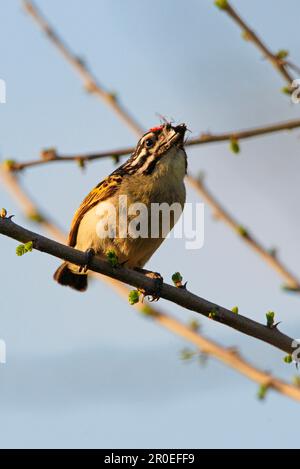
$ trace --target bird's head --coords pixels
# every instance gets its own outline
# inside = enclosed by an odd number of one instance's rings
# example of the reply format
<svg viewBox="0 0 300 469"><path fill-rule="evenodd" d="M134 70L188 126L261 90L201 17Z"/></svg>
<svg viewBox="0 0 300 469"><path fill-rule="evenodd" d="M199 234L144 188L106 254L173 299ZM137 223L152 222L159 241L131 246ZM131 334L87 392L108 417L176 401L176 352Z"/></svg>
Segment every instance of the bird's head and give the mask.
<svg viewBox="0 0 300 469"><path fill-rule="evenodd" d="M125 165L127 172L148 175L152 174L155 170L158 164L163 164L168 157L169 164L172 165L172 158L174 158L174 164L176 158L183 158L186 165L186 154L184 150L184 139L187 128L185 124L174 126L167 122L166 124L152 128L142 136L138 143L135 151L131 157Z"/></svg>

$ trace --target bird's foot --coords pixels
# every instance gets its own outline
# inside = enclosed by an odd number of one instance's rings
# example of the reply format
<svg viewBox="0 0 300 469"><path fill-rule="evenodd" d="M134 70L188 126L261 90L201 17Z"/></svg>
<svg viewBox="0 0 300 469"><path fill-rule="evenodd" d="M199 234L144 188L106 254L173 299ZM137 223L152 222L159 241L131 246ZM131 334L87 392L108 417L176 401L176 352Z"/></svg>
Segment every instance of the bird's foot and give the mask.
<svg viewBox="0 0 300 469"><path fill-rule="evenodd" d="M159 300L163 283L163 278L160 273L154 272L139 268L134 269L140 273L144 274L145 276L154 280L155 281L155 285L152 291L140 290L142 297L142 303L144 299L143 298L148 297L150 302L155 302Z"/></svg>
<svg viewBox="0 0 300 469"><path fill-rule="evenodd" d="M92 259L95 255L95 253L94 249L90 248L85 251L85 260L84 265L80 266L79 271L79 273L83 273L86 274L90 267L90 263Z"/></svg>

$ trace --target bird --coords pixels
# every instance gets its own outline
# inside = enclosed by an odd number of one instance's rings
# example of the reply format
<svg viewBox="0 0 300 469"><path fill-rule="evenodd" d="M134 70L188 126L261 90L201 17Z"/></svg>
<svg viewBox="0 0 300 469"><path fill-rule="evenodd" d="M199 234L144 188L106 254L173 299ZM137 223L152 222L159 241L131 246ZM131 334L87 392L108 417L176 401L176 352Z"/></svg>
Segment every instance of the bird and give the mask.
<svg viewBox="0 0 300 469"><path fill-rule="evenodd" d="M143 272L147 272L143 268L165 239L168 233L162 233L162 221L159 217L158 235L152 236L151 216L146 214L146 228L148 236L132 236L126 232L126 236L120 234L120 227L112 232L110 236L99 236L99 226L109 232L111 227L111 217L108 208L115 208L117 214L121 209L121 201L126 199L128 207L134 204L142 205L150 210L153 204L179 204L183 212L186 199L186 191L184 181L187 170L187 157L184 147L187 128L185 124L173 125L169 121L163 124L152 128L141 137L134 151L127 161L103 180L87 195L74 215L68 239L68 245L82 251L86 252L86 266L78 266L65 261L54 274L55 281L64 286L68 286L80 292L86 291L88 286L88 268L91 257L96 256L107 260L107 252L113 252L118 260L118 264ZM171 213L168 231L172 230L180 215L176 216ZM127 222L134 220L134 216L127 214ZM136 228L140 229L141 221L136 224ZM117 222L121 221L119 213ZM154 272L152 278L157 278Z"/></svg>

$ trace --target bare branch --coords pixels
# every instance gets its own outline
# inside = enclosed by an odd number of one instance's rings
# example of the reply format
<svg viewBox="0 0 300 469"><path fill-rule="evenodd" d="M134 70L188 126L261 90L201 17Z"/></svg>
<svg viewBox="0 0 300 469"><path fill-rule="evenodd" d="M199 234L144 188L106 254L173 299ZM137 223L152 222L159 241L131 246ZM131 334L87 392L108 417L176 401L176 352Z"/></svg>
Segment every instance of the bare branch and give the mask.
<svg viewBox="0 0 300 469"><path fill-rule="evenodd" d="M207 317L211 317L213 312L213 320L226 325L245 334L270 344L290 354L294 353L293 343L293 339L281 333L276 327L270 328L239 314L235 314L231 311L216 304L206 300L184 289L174 287L165 283L162 285L160 297ZM85 253L56 242L24 228L14 223L8 218L0 218L0 233L17 240L23 243L32 242L34 249L62 259L77 265L84 265L86 261ZM107 262L95 256L91 261L90 266L90 270L110 277L145 291L150 295L156 291L156 285L155 281L133 270L122 267L113 267Z"/></svg>
<svg viewBox="0 0 300 469"><path fill-rule="evenodd" d="M250 364L241 356L237 350L223 347L210 339L208 339L197 333L191 330L187 330L187 327L171 317L164 314L156 319L160 324L168 327L168 329L188 340L195 345L206 355L211 356L228 366L234 369L245 376L263 386L267 389L272 389L298 401L300 398L300 388L297 387L278 379Z"/></svg>
<svg viewBox="0 0 300 469"><path fill-rule="evenodd" d="M53 148L41 151L41 154L39 159L24 162L16 162L14 161L10 163L10 169L14 171L20 171L27 168L57 162L75 162L82 164L92 161L105 158L112 158L117 161L120 157L132 154L136 147L126 147L124 148L88 154L61 155ZM254 128L217 134L203 133L199 136L191 139L186 142L186 146L194 146L212 143L225 142L235 140L237 141L270 134L300 128L300 119L297 119Z"/></svg>
<svg viewBox="0 0 300 469"><path fill-rule="evenodd" d="M221 2L221 10L227 13L230 18L240 27L244 35L245 39L252 42L258 49L263 55L273 66L290 86L291 86L293 79L292 75L288 72L288 63L277 54L273 53L250 27L246 23L232 6L228 0Z"/></svg>
<svg viewBox="0 0 300 469"><path fill-rule="evenodd" d="M25 10L32 18L62 55L78 73L84 84L85 89L99 98L114 111L119 118L132 130L138 135L142 135L144 131L140 125L138 124L125 107L121 105L115 94L108 92L97 80L90 71L84 62L78 57L74 55L70 49L59 36L55 30L51 26L35 4L32 1L24 0L22 2Z"/></svg>
<svg viewBox="0 0 300 469"><path fill-rule="evenodd" d="M286 287L291 290L300 293L300 281L294 274L290 273L286 266L276 257L276 254L271 252L267 249L224 208L209 191L202 180L189 176L187 177L189 183L211 208L215 217L219 220L221 220L228 226L253 250L274 270L283 278L286 283Z"/></svg>

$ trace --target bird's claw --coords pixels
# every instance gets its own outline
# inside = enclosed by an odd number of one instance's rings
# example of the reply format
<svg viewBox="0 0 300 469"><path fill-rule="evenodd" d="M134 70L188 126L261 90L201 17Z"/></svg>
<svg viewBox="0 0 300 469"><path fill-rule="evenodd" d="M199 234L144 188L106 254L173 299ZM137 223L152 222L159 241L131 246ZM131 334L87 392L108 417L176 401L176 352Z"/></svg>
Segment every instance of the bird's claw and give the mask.
<svg viewBox="0 0 300 469"><path fill-rule="evenodd" d="M92 259L95 255L95 253L94 249L90 248L85 251L85 261L84 265L80 266L79 271L79 273L83 273L86 274L90 267L90 263Z"/></svg>
<svg viewBox="0 0 300 469"><path fill-rule="evenodd" d="M147 296L149 300L151 302L157 302L160 298L161 291L163 283L163 278L159 273L148 271L144 271L145 276L154 280L155 281L155 285L153 291L150 292L145 290L141 290L142 298L142 303L144 299Z"/></svg>

